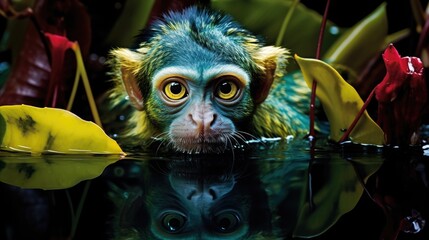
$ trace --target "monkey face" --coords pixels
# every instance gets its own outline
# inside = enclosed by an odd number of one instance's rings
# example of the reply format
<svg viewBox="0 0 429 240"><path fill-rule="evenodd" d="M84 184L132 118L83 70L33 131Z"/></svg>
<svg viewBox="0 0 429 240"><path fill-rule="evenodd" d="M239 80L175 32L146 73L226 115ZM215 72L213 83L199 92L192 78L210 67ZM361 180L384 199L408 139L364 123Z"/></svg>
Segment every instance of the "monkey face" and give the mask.
<svg viewBox="0 0 429 240"><path fill-rule="evenodd" d="M180 151L196 153L205 152L221 152L244 138L235 124L241 122L250 115L254 105L249 95L249 75L242 69L235 65L227 64L210 67L202 67L198 65L194 67L187 66L186 68L174 66L165 68L156 73L153 78L153 95L148 104L153 107L147 108L150 117L163 120L157 121L165 136L164 140Z"/></svg>

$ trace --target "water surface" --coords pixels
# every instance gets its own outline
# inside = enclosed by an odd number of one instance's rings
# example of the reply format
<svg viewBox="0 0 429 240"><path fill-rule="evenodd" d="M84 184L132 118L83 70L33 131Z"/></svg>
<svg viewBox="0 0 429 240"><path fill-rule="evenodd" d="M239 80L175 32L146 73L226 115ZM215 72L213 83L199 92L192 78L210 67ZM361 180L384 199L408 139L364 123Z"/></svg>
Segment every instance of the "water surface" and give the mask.
<svg viewBox="0 0 429 240"><path fill-rule="evenodd" d="M268 141L250 144L244 148L238 148L219 155L192 155L154 151L130 151L126 157L114 156L78 156L50 155L34 156L18 153L0 152L0 239L123 239L334 239L422 239L429 239L429 234L425 223L429 216L428 159L424 146L408 149L395 149L347 144L337 146L318 140L314 147L306 140L296 139L285 141Z"/></svg>

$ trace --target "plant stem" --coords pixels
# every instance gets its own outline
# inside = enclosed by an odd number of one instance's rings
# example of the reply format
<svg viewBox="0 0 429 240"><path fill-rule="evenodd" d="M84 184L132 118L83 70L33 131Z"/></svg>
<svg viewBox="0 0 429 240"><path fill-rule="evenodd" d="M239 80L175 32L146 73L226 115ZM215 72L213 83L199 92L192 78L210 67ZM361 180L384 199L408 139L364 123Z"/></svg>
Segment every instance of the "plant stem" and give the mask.
<svg viewBox="0 0 429 240"><path fill-rule="evenodd" d="M317 45L316 55L316 59L320 59L322 45L323 43L324 34L326 26L327 18L329 10L330 2L330 0L327 0L326 6L325 7L324 14L322 20L321 27L319 33Z"/></svg>
<svg viewBox="0 0 429 240"><path fill-rule="evenodd" d="M417 56L421 57L422 53L424 50L425 42L426 44L429 39L429 19L427 19L423 26L422 30L421 31L416 49L416 56ZM428 18L429 18L429 13L428 16L427 14Z"/></svg>
<svg viewBox="0 0 429 240"><path fill-rule="evenodd" d="M315 125L315 104L316 98L317 80L313 79L311 92L310 113L309 112L310 118L310 128L309 132L310 136L314 138L315 136L314 123ZM329 12L330 0L327 0L323 17L320 29L319 34L317 45L316 55L316 59L320 59L321 51L326 24L327 20L328 12Z"/></svg>
<svg viewBox="0 0 429 240"><path fill-rule="evenodd" d="M72 219L72 222L70 235L70 239L73 239L76 233L78 223L82 212L83 206L87 196L91 182L90 181L86 181L85 184L80 200L74 216Z"/></svg>
<svg viewBox="0 0 429 240"><path fill-rule="evenodd" d="M66 109L66 110L71 111L76 95L79 83L80 77L80 71L76 70L75 77L71 93L69 99Z"/></svg>
<svg viewBox="0 0 429 240"><path fill-rule="evenodd" d="M294 11L300 0L294 0L289 9L284 19L278 35L276 41L275 45L277 46L281 46L282 45L284 34L285 36L286 29L289 23Z"/></svg>
<svg viewBox="0 0 429 240"><path fill-rule="evenodd" d="M77 65L77 71L82 79L84 87L88 100L91 112L94 119L95 123L101 127L102 127L102 124L101 119L98 113L97 107L92 92L88 77L86 71L84 63L82 57L79 45L76 41L76 43L72 45L72 49L74 52L76 57ZM76 77L75 79L75 83L73 89L73 94L70 99L67 108L72 108L72 106L76 89L74 88L77 88Z"/></svg>
<svg viewBox="0 0 429 240"><path fill-rule="evenodd" d="M367 107L371 101L375 93L375 88L374 88L369 95L364 103L364 104L358 113L353 121L347 129L345 133L344 133L339 141L340 143L346 140L349 136L352 131L363 114Z"/></svg>

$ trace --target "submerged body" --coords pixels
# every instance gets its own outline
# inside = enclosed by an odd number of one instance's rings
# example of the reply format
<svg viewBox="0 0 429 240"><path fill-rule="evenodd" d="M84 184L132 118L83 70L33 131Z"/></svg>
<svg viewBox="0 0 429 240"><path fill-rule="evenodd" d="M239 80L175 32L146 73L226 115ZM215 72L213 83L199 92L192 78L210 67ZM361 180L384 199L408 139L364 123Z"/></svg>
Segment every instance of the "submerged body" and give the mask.
<svg viewBox="0 0 429 240"><path fill-rule="evenodd" d="M138 39L138 47L131 49L121 48L112 50L110 62L112 67L116 86L112 91L113 106L128 98L133 108L124 136L139 144L147 144L155 139L176 150L190 153L213 152L221 152L238 142L251 138L268 137L285 137L291 135L306 134L308 127L309 90L304 81L297 81L292 77L284 77L290 52L283 48L264 45L261 40L232 20L229 16L196 7L191 7L181 12L169 13L142 32Z"/></svg>

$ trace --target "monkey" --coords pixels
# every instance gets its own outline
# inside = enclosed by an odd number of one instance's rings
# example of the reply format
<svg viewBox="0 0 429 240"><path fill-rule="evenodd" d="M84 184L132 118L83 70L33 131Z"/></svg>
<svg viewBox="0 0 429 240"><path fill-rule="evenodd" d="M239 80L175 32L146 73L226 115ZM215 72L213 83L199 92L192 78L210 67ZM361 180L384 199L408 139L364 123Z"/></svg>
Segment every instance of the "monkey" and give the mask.
<svg viewBox="0 0 429 240"><path fill-rule="evenodd" d="M136 46L129 48L118 47L111 50L108 59L114 85L110 94L113 106L125 98L133 108L127 122L127 127L121 135L138 145L144 145L157 140L172 150L187 153L220 153L247 139L266 137L286 137L306 134L309 123L307 112L310 90L304 81L297 81L293 78L285 78L286 68L290 59L290 51L284 47L267 45L262 38L247 30L226 13L193 5L181 11L169 12L153 22L136 36Z"/></svg>

